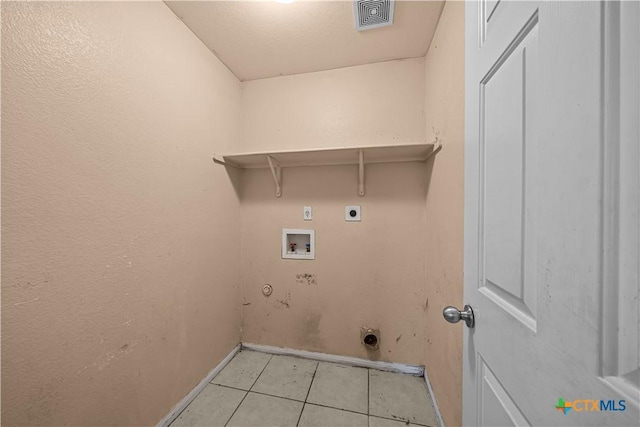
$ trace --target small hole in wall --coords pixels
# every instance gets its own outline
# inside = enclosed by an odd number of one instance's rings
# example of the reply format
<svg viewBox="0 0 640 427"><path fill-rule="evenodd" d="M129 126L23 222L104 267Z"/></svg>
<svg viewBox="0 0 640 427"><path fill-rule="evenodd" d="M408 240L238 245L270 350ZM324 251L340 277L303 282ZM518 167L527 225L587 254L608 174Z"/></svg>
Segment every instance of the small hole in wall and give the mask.
<svg viewBox="0 0 640 427"><path fill-rule="evenodd" d="M377 342L378 341L376 336L371 334L367 334L364 339L364 343L370 346L376 346Z"/></svg>

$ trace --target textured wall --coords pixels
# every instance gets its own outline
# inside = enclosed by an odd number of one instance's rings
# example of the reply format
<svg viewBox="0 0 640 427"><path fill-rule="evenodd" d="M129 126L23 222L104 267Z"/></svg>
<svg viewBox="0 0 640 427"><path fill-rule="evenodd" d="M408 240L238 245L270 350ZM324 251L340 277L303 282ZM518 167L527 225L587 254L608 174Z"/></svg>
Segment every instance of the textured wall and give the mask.
<svg viewBox="0 0 640 427"><path fill-rule="evenodd" d="M464 2L448 1L445 5L437 30L426 58L425 69L425 85L426 93L425 112L427 140L442 139L443 149L427 166L430 177L426 208L426 287L430 305L427 311L425 365L444 419L447 425L462 425L462 325L449 325L442 317L442 309L448 305L463 306L463 209L464 187L463 183L464 161Z"/></svg>
<svg viewBox="0 0 640 427"><path fill-rule="evenodd" d="M283 197L277 199L269 170L248 170L244 172L241 207L242 225L243 341L414 364L423 364L425 319L424 252L426 179L425 164L415 163L366 166L366 196L357 196L357 166L287 168L283 170ZM248 151L401 143L424 141L424 59L382 63L243 83L243 148ZM281 228L312 228L316 230L316 260L281 260L280 250ZM369 355L360 343L360 326L381 328L381 350ZM362 223L345 223L344 205L362 205ZM314 221L303 223L302 210L305 204L314 208ZM259 292L264 283L272 283L275 292L268 299Z"/></svg>
<svg viewBox="0 0 640 427"><path fill-rule="evenodd" d="M383 145L424 141L424 58L419 58L358 66L326 71L252 81L243 83L243 150L250 151L365 145Z"/></svg>
<svg viewBox="0 0 640 427"><path fill-rule="evenodd" d="M240 303L238 286L239 222L238 201L225 170L211 163L210 152L238 143L240 130L240 86L236 79L161 2L100 3L96 2L2 3L2 425L150 425L162 418L239 341Z"/></svg>

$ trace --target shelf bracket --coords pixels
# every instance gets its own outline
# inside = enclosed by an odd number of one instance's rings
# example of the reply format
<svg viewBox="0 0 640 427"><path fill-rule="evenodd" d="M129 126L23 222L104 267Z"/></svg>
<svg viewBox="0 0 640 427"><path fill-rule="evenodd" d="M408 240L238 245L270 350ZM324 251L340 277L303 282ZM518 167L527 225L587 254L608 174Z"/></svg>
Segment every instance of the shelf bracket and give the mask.
<svg viewBox="0 0 640 427"><path fill-rule="evenodd" d="M430 158L436 154L441 150L443 146L441 140L437 139L434 143L434 145L433 149L425 159L424 161L426 161Z"/></svg>
<svg viewBox="0 0 640 427"><path fill-rule="evenodd" d="M359 160L359 176L358 185L359 183L358 192L359 196L364 196L365 192L364 187L364 155L363 150L359 150L358 152Z"/></svg>
<svg viewBox="0 0 640 427"><path fill-rule="evenodd" d="M276 188L276 197L281 197L281 167L271 156L267 155L267 160L269 164L270 169L275 182Z"/></svg>

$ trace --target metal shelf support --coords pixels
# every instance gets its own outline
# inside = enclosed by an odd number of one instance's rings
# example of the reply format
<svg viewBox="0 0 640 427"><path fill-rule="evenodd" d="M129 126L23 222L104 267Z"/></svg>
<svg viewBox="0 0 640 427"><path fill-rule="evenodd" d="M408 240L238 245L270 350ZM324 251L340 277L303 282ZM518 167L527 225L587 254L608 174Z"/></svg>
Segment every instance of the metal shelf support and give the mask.
<svg viewBox="0 0 640 427"><path fill-rule="evenodd" d="M359 196L364 196L365 192L364 187L364 155L363 150L359 150L358 152L359 162L359 176L358 185L359 183L358 192Z"/></svg>
<svg viewBox="0 0 640 427"><path fill-rule="evenodd" d="M424 159L425 162L430 158L436 154L443 148L442 143L438 138L434 143L433 149L431 153Z"/></svg>
<svg viewBox="0 0 640 427"><path fill-rule="evenodd" d="M267 155L266 157L269 164L270 169L275 182L276 190L276 197L281 197L281 167L271 156Z"/></svg>

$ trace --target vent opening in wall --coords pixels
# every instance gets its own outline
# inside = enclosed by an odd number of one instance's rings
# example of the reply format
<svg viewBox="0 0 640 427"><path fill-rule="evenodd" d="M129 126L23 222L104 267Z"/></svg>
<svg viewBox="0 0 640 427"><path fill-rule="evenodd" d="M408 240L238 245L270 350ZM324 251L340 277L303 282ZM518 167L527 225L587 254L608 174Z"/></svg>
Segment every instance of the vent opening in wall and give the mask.
<svg viewBox="0 0 640 427"><path fill-rule="evenodd" d="M393 22L394 0L354 0L354 10L356 29L360 31L387 26L391 25Z"/></svg>

